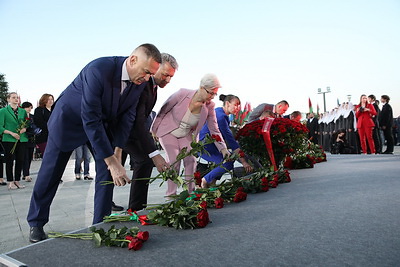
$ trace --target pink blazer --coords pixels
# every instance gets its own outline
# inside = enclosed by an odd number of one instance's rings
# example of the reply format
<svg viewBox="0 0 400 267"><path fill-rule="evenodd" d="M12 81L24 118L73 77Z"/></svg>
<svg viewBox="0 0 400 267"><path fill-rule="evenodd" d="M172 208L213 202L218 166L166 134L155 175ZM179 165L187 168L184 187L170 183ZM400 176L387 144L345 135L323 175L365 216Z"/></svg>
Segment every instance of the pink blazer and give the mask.
<svg viewBox="0 0 400 267"><path fill-rule="evenodd" d="M170 96L163 105L155 118L151 127L151 132L160 138L178 128L180 123L184 116L188 108L192 98L197 90L186 89L182 88ZM200 131L206 122L208 123L208 127L212 135L219 135L223 141L223 139L218 127L215 111L215 103L211 101L210 103L204 103L200 113L200 118L196 128L191 130L190 134L194 134L198 140ZM226 144L223 142L214 142L220 152L224 147L226 150Z"/></svg>

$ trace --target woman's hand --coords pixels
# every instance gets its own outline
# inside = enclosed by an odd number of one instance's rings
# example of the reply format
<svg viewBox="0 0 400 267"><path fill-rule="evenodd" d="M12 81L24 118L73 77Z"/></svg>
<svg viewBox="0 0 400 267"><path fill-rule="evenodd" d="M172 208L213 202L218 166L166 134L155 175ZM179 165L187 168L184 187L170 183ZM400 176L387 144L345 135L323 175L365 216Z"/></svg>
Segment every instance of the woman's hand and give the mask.
<svg viewBox="0 0 400 267"><path fill-rule="evenodd" d="M20 134L22 134L26 132L27 128L23 128L20 130Z"/></svg>
<svg viewBox="0 0 400 267"><path fill-rule="evenodd" d="M222 154L224 159L225 158L226 158L230 156L232 154L225 148L220 151Z"/></svg>

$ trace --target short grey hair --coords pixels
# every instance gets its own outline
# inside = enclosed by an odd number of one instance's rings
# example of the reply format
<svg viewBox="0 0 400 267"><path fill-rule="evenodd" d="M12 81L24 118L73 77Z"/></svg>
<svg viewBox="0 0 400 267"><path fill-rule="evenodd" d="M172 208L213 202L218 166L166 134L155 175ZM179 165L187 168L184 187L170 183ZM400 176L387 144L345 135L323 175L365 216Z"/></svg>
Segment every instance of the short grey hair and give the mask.
<svg viewBox="0 0 400 267"><path fill-rule="evenodd" d="M171 55L167 53L161 53L162 63L160 64L163 64L167 62L170 64L173 69L177 70L179 66L175 58Z"/></svg>
<svg viewBox="0 0 400 267"><path fill-rule="evenodd" d="M218 79L216 75L211 73L207 73L209 74L204 75L203 79L202 77L200 84L200 87L204 87L202 88L208 89L221 88L221 86Z"/></svg>

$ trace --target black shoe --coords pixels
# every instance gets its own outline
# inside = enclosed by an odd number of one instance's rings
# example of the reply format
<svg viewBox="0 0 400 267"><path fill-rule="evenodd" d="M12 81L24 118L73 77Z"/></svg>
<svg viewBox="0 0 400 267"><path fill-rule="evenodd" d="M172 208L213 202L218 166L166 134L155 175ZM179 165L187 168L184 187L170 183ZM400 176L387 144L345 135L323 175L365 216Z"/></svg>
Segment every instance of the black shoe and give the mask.
<svg viewBox="0 0 400 267"><path fill-rule="evenodd" d="M393 152L386 151L381 154L393 154Z"/></svg>
<svg viewBox="0 0 400 267"><path fill-rule="evenodd" d="M30 232L29 241L33 243L34 243L47 239L47 236L43 229L44 228L40 226L38 227L32 227L30 228Z"/></svg>
<svg viewBox="0 0 400 267"><path fill-rule="evenodd" d="M116 205L113 201L112 203L112 211L122 211L125 209L121 206Z"/></svg>
<svg viewBox="0 0 400 267"><path fill-rule="evenodd" d="M93 180L93 178L91 176L87 175L85 175L84 178L84 180Z"/></svg>

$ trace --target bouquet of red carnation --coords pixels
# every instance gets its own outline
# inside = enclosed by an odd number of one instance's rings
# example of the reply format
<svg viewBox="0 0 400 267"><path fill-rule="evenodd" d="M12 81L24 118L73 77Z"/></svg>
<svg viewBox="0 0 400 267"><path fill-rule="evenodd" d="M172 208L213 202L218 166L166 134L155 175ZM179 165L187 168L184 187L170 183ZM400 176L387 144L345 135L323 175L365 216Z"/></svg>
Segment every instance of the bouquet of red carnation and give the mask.
<svg viewBox="0 0 400 267"><path fill-rule="evenodd" d="M271 176L268 170L264 169L265 170L258 171L244 177L239 178L237 179L240 184L240 185L246 193L250 193L267 192L269 189L269 180Z"/></svg>
<svg viewBox="0 0 400 267"><path fill-rule="evenodd" d="M197 215L196 217L197 219L197 227L199 228L203 228L210 222L208 213L207 208L207 203L206 201L202 201L200 204L200 210Z"/></svg>
<svg viewBox="0 0 400 267"><path fill-rule="evenodd" d="M48 237L55 238L68 238L86 240L93 240L96 247L104 246L123 247L128 247L129 250L138 250L142 248L144 242L146 242L149 238L149 231L139 231L139 227L133 227L128 229L127 227L123 227L119 229L113 225L107 231L102 228L97 229L97 228L93 226L89 228L92 233L83 233L67 234L56 232L50 232Z"/></svg>
<svg viewBox="0 0 400 267"><path fill-rule="evenodd" d="M244 188L243 187L239 187L237 190L233 200L233 202L237 202L236 203L244 201L247 199L247 194L248 193L244 192Z"/></svg>
<svg viewBox="0 0 400 267"><path fill-rule="evenodd" d="M307 135L308 129L302 124L286 118L275 118L272 124L270 131L272 146L276 162L278 166L285 158L287 154L294 153L302 146L304 140L307 139ZM257 158L262 165L267 166L271 165L264 141L262 130L265 120L258 120L247 124L237 133L236 138L245 153L254 157Z"/></svg>
<svg viewBox="0 0 400 267"><path fill-rule="evenodd" d="M173 201L148 208L150 211L147 215L147 219L154 223L162 226L166 226L173 227L177 229L195 229L200 227L204 227L208 224L209 220L207 209L207 202L200 200L195 200L195 198L200 198L201 195L191 198L187 191L183 191L178 195L176 196L174 201Z"/></svg>

